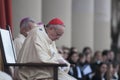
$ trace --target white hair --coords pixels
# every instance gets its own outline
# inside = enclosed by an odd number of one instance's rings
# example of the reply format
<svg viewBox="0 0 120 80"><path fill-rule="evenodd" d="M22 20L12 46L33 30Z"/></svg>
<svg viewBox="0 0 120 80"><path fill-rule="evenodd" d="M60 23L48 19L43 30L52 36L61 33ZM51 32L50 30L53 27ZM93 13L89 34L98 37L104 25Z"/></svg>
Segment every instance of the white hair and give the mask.
<svg viewBox="0 0 120 80"><path fill-rule="evenodd" d="M4 72L0 71L0 80L13 80L11 77L11 76Z"/></svg>
<svg viewBox="0 0 120 80"><path fill-rule="evenodd" d="M29 22L35 23L35 21L31 18L27 17L23 19L22 19L20 23L20 27L28 27L29 26Z"/></svg>

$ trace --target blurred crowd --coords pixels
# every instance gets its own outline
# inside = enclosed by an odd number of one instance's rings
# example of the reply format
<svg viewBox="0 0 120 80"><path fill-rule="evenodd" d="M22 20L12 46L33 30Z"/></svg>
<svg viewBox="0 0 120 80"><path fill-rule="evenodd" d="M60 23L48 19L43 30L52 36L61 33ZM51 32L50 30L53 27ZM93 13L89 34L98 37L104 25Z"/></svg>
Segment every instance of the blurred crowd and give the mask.
<svg viewBox="0 0 120 80"><path fill-rule="evenodd" d="M59 53L60 54L61 54L63 58L67 60L71 65L69 72L70 75L78 79L79 80L120 80L120 69L119 65L120 61L120 53L115 53L111 50L107 50L99 51L100 50L93 52L92 49L89 47L84 47L82 51L80 53L76 47L67 48L69 47L62 46L61 48L57 48Z"/></svg>

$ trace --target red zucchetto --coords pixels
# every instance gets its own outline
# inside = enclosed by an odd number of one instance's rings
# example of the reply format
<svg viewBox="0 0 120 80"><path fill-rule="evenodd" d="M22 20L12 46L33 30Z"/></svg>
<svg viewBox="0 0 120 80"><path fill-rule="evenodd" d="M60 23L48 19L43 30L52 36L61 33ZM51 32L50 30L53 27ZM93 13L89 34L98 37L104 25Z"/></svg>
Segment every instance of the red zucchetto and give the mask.
<svg viewBox="0 0 120 80"><path fill-rule="evenodd" d="M48 25L64 25L63 21L61 19L57 18L54 18L50 21L49 21Z"/></svg>

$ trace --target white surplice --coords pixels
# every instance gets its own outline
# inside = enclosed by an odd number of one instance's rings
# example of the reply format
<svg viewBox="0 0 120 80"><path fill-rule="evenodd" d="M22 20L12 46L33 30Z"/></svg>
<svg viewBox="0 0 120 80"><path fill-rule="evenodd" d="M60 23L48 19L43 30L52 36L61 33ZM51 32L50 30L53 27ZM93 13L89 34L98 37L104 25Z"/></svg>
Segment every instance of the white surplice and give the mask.
<svg viewBox="0 0 120 80"><path fill-rule="evenodd" d="M65 60L62 57L58 52L56 48L55 42L50 39L47 34L43 26L39 27L37 27L31 30L24 43L22 49L21 49L17 59L18 59L17 62L20 63L27 63L31 62L40 63L42 62L47 63L59 63L59 61L63 62L69 65L65 69L67 70L61 70L59 69L58 73L58 77L59 79L57 80L76 80L76 79L68 75L67 73L69 69L70 64ZM37 68L33 67L23 67L18 69L18 75L20 80L36 80L42 78L44 79L45 78L50 78L53 76L53 72L52 68L48 67ZM50 80L48 79L46 79L46 80ZM50 79L51 80L53 79Z"/></svg>
<svg viewBox="0 0 120 80"><path fill-rule="evenodd" d="M21 49L23 44L25 40L26 39L24 35L20 34L18 34L18 35L14 40L14 45L16 52L16 56L18 56L20 49Z"/></svg>

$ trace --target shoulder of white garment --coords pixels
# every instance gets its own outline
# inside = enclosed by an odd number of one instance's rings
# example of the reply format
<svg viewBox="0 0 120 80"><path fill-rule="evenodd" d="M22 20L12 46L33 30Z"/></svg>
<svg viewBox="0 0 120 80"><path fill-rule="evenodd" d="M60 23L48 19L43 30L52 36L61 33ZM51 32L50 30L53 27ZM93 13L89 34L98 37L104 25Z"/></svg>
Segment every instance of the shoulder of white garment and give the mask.
<svg viewBox="0 0 120 80"><path fill-rule="evenodd" d="M25 38L25 36L23 34L19 33L16 37L15 39L20 38Z"/></svg>
<svg viewBox="0 0 120 80"><path fill-rule="evenodd" d="M18 36L14 39L14 43L19 43L17 42L23 43L26 38L24 35L20 34L18 34Z"/></svg>

